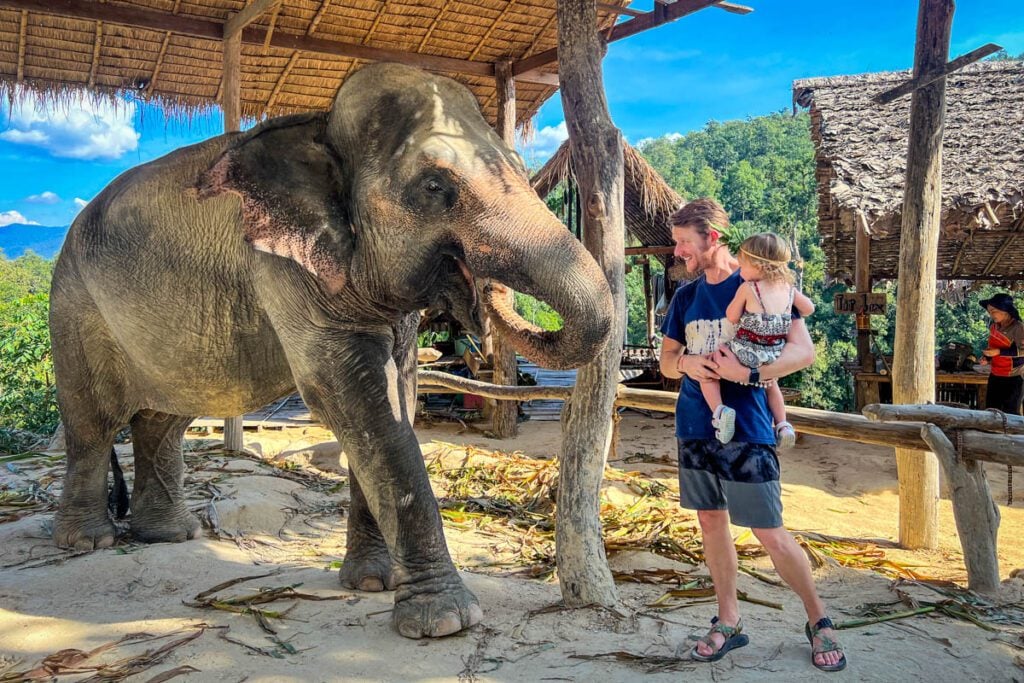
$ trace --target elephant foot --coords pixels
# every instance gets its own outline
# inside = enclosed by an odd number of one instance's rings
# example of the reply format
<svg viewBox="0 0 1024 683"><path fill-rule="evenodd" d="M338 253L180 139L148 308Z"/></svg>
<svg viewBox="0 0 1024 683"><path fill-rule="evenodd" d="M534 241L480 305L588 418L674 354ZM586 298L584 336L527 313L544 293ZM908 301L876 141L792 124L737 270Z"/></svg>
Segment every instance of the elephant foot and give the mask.
<svg viewBox="0 0 1024 683"><path fill-rule="evenodd" d="M479 623L482 619L483 613L475 595L471 592L458 580L457 584L439 592L415 593L404 599L397 599L393 613L394 624L401 635L412 639L447 636Z"/></svg>
<svg viewBox="0 0 1024 683"><path fill-rule="evenodd" d="M197 517L185 510L170 515L157 513L139 514L133 511L131 518L131 536L141 542L148 543L171 542L182 542L200 537L201 525Z"/></svg>
<svg viewBox="0 0 1024 683"><path fill-rule="evenodd" d="M96 515L89 518L78 517L58 511L54 521L53 536L55 543L60 547L78 550L93 550L112 546L116 536L116 528L108 517L104 508L102 516Z"/></svg>
<svg viewBox="0 0 1024 683"><path fill-rule="evenodd" d="M368 592L380 592L394 589L394 578L390 556L385 548L378 552L357 555L351 551L347 553L339 572L339 578L342 585L350 589Z"/></svg>

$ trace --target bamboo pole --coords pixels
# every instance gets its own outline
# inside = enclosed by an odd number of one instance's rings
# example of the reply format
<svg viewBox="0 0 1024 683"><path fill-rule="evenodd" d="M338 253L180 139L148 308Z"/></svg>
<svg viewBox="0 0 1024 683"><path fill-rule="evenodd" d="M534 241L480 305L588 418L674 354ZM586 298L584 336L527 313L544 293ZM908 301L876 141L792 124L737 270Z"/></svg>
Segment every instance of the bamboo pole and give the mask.
<svg viewBox="0 0 1024 683"><path fill-rule="evenodd" d="M515 139L516 107L516 93L511 61L501 61L495 64L496 90L498 98L497 127L499 136L510 149L514 149ZM514 387L517 383L516 351L500 335L492 332L493 342L493 355L494 383ZM492 430L498 438L511 438L516 436L518 429L518 404L510 401L502 401L493 406L491 413L492 421ZM514 292L508 288L506 295L508 304L514 307Z"/></svg>
<svg viewBox="0 0 1024 683"><path fill-rule="evenodd" d="M625 330L624 252L625 246L624 211L624 164L621 132L612 123L605 98L601 62L607 45L597 32L596 3L592 0L561 0L557 5L559 72L563 109L569 134L569 150L575 166L583 207L583 243L604 271L611 291L614 308L612 331L604 349L597 349L596 359L578 371L576 388L564 411L556 528L556 559L562 596L567 606L578 607L596 604L610 607L619 601L606 559L600 523L598 494L611 438L610 420L619 374L620 346Z"/></svg>
<svg viewBox="0 0 1024 683"><path fill-rule="evenodd" d="M935 398L934 343L937 250L941 216L941 151L944 127L945 97L945 79L941 79L914 92L912 98L905 192L902 214L893 374L893 404L923 404ZM938 463L934 455L926 451L896 449L899 478L900 513L899 534L901 546L908 548L936 548L938 543L937 503L939 494ZM920 0L914 70L914 77L942 68L947 61L954 4L953 0Z"/></svg>

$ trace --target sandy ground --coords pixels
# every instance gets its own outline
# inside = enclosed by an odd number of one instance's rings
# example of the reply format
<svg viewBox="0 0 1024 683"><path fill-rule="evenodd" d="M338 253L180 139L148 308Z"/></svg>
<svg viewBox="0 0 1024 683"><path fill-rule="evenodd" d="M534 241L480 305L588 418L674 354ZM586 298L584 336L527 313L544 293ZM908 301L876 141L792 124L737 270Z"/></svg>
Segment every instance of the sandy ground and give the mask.
<svg viewBox="0 0 1024 683"><path fill-rule="evenodd" d="M671 586L619 583L620 609L562 610L557 582L519 577L504 563L506 542L468 525L450 524L446 531L452 554L485 611L484 623L462 634L439 640L409 641L397 635L390 622L391 593L355 593L339 588L336 569L344 554L345 459L336 442L322 429L247 432L248 458L201 450L210 442L190 441L187 482L195 507L215 525L201 539L182 544L142 545L123 540L116 547L86 554L60 553L47 538L53 512L26 510L25 516L0 526L0 673L29 670L60 649L90 650L129 636L124 642L79 664L112 663L137 668L128 681L168 681L161 674L199 681L524 681L731 680L822 680L809 664L801 605L789 591L741 574L740 589L761 600L781 603L783 610L743 603L744 617L751 644L711 666L686 660L694 637L703 634L714 606L700 603L666 612L649 608ZM965 621L931 614L841 631L851 667L835 677L850 680L1024 681L1024 640L1019 622L989 632ZM896 472L892 451L806 436L782 461L787 527L889 543L897 534ZM675 475L672 421L625 413L612 466L671 483ZM440 423L417 428L426 454L459 452L436 442L518 452L528 457L549 458L559 449L560 423L528 422L514 442L501 442L456 424ZM861 615L863 604L896 601L889 579L875 572L829 565L815 571L819 588L838 622ZM276 572L219 591L218 598L294 586L298 592L331 600L283 599L260 607L288 614L266 620L270 634L249 614L197 607L198 595L224 581ZM910 552L886 548L886 556L929 577L966 580L950 504L941 500L941 544L935 552ZM1001 506L1000 560L1003 577L1024 566L1024 505ZM0 489L23 489L33 481L59 491L61 460L21 460L0 473ZM659 568L702 574L707 570L644 552L614 554L609 561L618 571ZM1000 600L1010 618L1024 616L1024 579L1007 579ZM998 502L1006 502L1005 468L991 468L990 479ZM906 588L907 600L939 600L936 592L918 586ZM117 447L126 465L131 465L130 444ZM631 495L611 485L605 499ZM85 680L96 673L90 671L58 679ZM770 564L759 558L755 566L771 575ZM160 646L175 645L154 665ZM59 659L70 666L77 658L67 652ZM146 641L139 634L168 637Z"/></svg>

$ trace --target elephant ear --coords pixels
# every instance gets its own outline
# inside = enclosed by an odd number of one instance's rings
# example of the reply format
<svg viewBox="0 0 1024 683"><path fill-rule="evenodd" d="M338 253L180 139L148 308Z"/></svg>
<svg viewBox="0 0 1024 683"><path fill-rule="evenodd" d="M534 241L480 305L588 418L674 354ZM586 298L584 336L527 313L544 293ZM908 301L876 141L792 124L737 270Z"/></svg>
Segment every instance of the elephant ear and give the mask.
<svg viewBox="0 0 1024 683"><path fill-rule="evenodd" d="M244 239L257 250L292 259L322 280L332 294L344 288L353 247L348 213L346 209L345 186L338 160L321 141L326 122L326 114L307 114L271 119L234 138L209 169L202 173L196 186L200 199L230 192L241 197Z"/></svg>

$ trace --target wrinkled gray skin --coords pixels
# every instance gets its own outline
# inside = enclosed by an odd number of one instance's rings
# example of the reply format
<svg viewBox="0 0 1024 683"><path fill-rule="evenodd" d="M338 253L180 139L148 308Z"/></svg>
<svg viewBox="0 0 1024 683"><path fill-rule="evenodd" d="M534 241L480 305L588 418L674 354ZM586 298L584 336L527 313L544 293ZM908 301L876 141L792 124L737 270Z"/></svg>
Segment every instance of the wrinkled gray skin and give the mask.
<svg viewBox="0 0 1024 683"><path fill-rule="evenodd" d="M412 638L447 635L480 621L481 609L452 566L412 423L415 392L415 332L420 308L445 307L475 330L481 317L473 278L488 278L549 302L566 320L563 331L543 334L504 308L492 317L521 353L545 366L568 367L584 363L600 350L610 330L611 298L602 271L531 190L520 162L485 123L471 94L456 82L395 64L366 67L346 82L329 113L275 118L245 133L224 135L184 149L123 174L90 203L73 225L57 263L51 295L51 326L60 410L67 432L68 475L53 533L59 546L87 549L110 546L116 533L106 507L108 457L115 434L127 423L134 433L135 473L130 522L133 536L144 541L184 541L201 532L183 497L181 437L193 417L242 415L298 388L304 400L336 434L351 462L351 505L342 584L354 589L396 591L394 621L401 634Z"/></svg>

